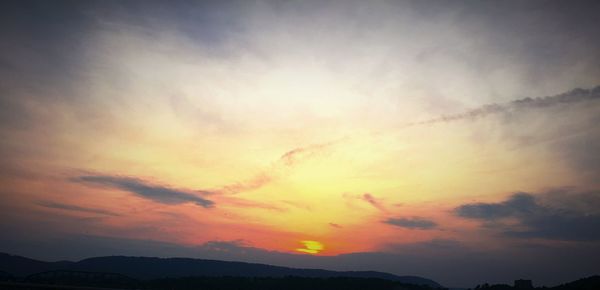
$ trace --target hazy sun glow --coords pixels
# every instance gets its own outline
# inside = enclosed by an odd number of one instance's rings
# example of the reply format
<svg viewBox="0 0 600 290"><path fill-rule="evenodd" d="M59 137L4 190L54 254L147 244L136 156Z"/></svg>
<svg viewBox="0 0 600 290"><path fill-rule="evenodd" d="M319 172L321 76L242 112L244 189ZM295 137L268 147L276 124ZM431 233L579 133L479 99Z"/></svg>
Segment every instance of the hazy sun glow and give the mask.
<svg viewBox="0 0 600 290"><path fill-rule="evenodd" d="M315 241L306 240L301 242L304 246L304 248L297 248L296 251L297 251L310 254L316 254L324 250L324 246L321 242Z"/></svg>

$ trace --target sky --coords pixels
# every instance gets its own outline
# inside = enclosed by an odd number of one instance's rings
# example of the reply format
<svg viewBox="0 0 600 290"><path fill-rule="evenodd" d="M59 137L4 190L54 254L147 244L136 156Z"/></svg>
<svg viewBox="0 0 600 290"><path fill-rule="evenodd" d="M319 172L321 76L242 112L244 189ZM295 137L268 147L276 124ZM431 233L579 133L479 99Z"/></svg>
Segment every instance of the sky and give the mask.
<svg viewBox="0 0 600 290"><path fill-rule="evenodd" d="M415 1L1 1L0 12L0 251L45 260L79 259L103 255L130 255L208 258L338 270L373 270L431 278L446 286L472 287L480 283L509 283L518 278L533 279L536 285L553 285L600 273L600 132L600 1Z"/></svg>

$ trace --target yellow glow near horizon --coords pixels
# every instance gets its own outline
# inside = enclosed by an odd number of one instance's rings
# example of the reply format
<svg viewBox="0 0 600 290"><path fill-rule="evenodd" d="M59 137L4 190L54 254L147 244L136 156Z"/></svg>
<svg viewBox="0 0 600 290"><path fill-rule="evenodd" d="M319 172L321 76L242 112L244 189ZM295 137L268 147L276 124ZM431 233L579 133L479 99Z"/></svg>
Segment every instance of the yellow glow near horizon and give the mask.
<svg viewBox="0 0 600 290"><path fill-rule="evenodd" d="M301 242L304 246L304 248L299 248L295 250L297 251L310 254L316 254L324 250L324 245L321 243L317 241L306 240Z"/></svg>

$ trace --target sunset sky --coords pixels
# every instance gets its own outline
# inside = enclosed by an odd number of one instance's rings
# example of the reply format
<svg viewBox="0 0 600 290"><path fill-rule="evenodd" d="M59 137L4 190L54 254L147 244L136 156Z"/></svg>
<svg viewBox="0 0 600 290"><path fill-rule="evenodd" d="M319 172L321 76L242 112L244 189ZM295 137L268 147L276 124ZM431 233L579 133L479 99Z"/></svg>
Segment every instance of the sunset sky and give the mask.
<svg viewBox="0 0 600 290"><path fill-rule="evenodd" d="M238 1L1 1L0 15L0 251L46 260L75 259L104 255L179 256L257 262L287 266L351 270L379 270L401 275L420 275L447 285L471 287L480 282L510 283L519 277L550 285L599 273L600 242L600 1Z"/></svg>

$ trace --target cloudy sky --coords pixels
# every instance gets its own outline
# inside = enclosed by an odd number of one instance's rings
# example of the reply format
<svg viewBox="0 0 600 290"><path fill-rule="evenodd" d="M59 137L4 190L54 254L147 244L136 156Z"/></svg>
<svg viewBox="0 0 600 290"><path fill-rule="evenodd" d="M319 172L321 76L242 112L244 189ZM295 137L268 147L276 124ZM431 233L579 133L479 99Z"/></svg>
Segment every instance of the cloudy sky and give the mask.
<svg viewBox="0 0 600 290"><path fill-rule="evenodd" d="M548 286L598 273L600 250L600 126L600 1L223 1L1 1L0 26L0 251L48 260L77 259L99 255L187 256L258 262L290 266L335 269L369 269L431 278L445 285L470 287L482 282L507 283L523 277Z"/></svg>

